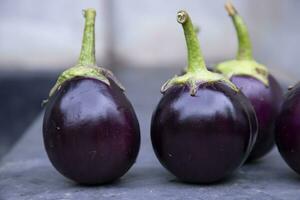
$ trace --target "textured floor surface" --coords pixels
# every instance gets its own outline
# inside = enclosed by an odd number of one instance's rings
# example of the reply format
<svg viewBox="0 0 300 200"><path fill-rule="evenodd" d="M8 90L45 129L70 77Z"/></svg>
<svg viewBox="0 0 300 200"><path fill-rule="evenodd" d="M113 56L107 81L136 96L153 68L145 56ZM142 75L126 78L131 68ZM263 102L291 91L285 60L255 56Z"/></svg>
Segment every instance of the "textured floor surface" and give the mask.
<svg viewBox="0 0 300 200"><path fill-rule="evenodd" d="M0 200L34 200L41 199L45 200L64 199L78 199L82 200L89 199L116 199L120 200L133 199L143 200L146 199L169 199L176 200L201 199L206 200L217 199L228 200L255 199L270 200L268 199L281 200L291 199L293 200L300 199L300 177L290 170L282 160L278 154L276 149L269 155L259 162L247 165L243 167L231 178L217 184L211 185L192 185L180 183L177 179L168 173L158 162L153 153L149 138L149 127L152 111L160 97L159 88L165 78L171 76L172 72L142 71L137 72L125 70L118 73L122 73L121 80L127 89L127 93L135 108L140 122L142 137L142 142L140 154L135 165L121 180L109 185L94 187L85 187L77 185L58 174L50 164L43 148L41 127L42 125L42 114L36 119L25 133L23 137L12 150L11 152L4 157L0 165ZM149 83L153 76L155 81Z"/></svg>

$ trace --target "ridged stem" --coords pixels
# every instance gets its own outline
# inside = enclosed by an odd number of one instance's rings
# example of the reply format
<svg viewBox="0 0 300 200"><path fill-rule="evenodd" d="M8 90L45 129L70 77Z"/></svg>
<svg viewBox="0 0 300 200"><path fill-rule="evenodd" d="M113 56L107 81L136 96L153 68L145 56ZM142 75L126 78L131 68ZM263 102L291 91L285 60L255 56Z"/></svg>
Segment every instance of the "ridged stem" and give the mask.
<svg viewBox="0 0 300 200"><path fill-rule="evenodd" d="M85 19L85 23L83 37L81 50L80 55L78 62L79 65L82 66L96 65L95 52L95 21L96 11L93 9L87 9L82 11Z"/></svg>
<svg viewBox="0 0 300 200"><path fill-rule="evenodd" d="M252 47L250 38L247 27L244 22L240 15L239 15L237 11L231 2L227 2L225 6L226 9L229 15L232 19L233 23L235 27L238 39L238 45L237 60L252 60L253 58L252 51Z"/></svg>
<svg viewBox="0 0 300 200"><path fill-rule="evenodd" d="M184 31L187 48L188 54L188 63L187 72L191 72L192 73L201 70L207 70L205 62L200 48L199 41L196 34L195 29L189 16L187 12L185 11L179 11L177 14L177 20L182 26Z"/></svg>

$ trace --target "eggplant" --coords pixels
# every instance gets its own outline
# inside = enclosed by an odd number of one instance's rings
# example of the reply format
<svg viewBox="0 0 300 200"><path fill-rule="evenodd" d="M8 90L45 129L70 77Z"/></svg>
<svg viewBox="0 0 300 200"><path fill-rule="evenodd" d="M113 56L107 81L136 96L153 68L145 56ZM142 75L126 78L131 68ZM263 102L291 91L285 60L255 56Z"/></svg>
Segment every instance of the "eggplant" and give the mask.
<svg viewBox="0 0 300 200"><path fill-rule="evenodd" d="M275 135L275 140L279 151L281 155L288 165L296 172L300 175L300 116L300 82L288 91L286 95L276 122Z"/></svg>
<svg viewBox="0 0 300 200"><path fill-rule="evenodd" d="M191 19L186 11L179 11L177 14L177 21L182 25L184 32L187 46L188 56L188 65L184 74L173 78L169 80L162 86L161 91L163 95L152 115L151 128L151 139L153 148L157 157L161 164L181 181L192 183L209 183L221 180L231 174L240 167L247 158L251 150L251 145L255 139L257 132L257 122L254 110L246 97L239 91L237 87L221 74L211 72L207 70L206 65L201 52L198 39L195 33Z"/></svg>
<svg viewBox="0 0 300 200"><path fill-rule="evenodd" d="M64 176L78 183L90 185L101 184L111 182L119 178L125 174L135 162L139 151L140 143L140 132L138 120L131 104L124 93L124 89L111 72L106 69L96 66L95 53L95 31L94 31L96 11L93 9L84 9L85 25L82 46L79 60L76 66L68 69L61 74L50 93L45 112L43 123L43 136L45 149L50 160L54 167Z"/></svg>
<svg viewBox="0 0 300 200"><path fill-rule="evenodd" d="M225 7L230 17L231 17L237 33L238 41L238 50L236 59L222 62L216 66L216 72L222 73L234 83L245 95L249 99L253 106L258 120L258 127L259 127L257 139L250 155L248 161L253 161L263 157L269 152L270 152L274 145L274 129L276 117L279 112L280 106L283 100L283 92L278 82L271 74L268 70L267 67L255 61L252 54L251 42L247 28L243 20L231 3L227 3Z"/></svg>

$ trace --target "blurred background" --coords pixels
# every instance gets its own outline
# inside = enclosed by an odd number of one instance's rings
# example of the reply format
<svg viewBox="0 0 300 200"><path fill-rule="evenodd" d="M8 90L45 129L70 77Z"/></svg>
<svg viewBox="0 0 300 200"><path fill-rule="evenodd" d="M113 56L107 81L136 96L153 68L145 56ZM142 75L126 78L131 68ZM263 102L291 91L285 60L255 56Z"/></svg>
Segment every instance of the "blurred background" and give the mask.
<svg viewBox="0 0 300 200"><path fill-rule="evenodd" d="M208 1L204 0L163 0L91 0L87 1L65 0L40 1L36 0L0 0L0 151L0 157L13 145L34 119L42 111L41 102L47 97L49 90L54 83L58 74L68 67L73 66L76 62L80 51L82 34L84 21L82 15L82 8L93 7L97 10L96 27L96 44L97 64L111 69L121 80L129 92L129 96L139 92L138 88L130 87L140 80L144 81L141 86L144 91L154 88L159 95L159 86L169 77L186 65L186 53L184 37L181 27L176 21L176 12L181 9L187 10L195 23L201 28L199 34L202 50L208 63L212 66L217 62L234 57L237 49L236 35L231 21L224 9L225 0ZM239 1L232 1L248 25L253 44L254 54L257 61L266 64L274 75L285 85L292 84L299 80L300 67L298 63L300 40L300 1L294 0L285 1L279 0L247 0ZM144 99L134 99L134 105L138 106L145 103Z"/></svg>

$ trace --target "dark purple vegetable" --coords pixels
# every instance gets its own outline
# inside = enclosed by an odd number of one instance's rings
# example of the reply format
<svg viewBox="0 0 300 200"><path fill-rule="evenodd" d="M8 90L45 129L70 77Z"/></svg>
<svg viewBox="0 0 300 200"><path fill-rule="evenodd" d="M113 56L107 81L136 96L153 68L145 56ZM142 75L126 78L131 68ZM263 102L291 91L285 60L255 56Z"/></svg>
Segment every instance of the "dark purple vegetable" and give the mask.
<svg viewBox="0 0 300 200"><path fill-rule="evenodd" d="M274 145L274 125L276 117L278 114L281 103L282 103L283 93L277 81L268 71L266 67L258 63L253 59L251 43L247 28L242 19L230 2L226 6L228 13L232 19L237 33L239 45L237 56L235 60L226 61L216 66L216 71L222 73L232 81L248 98L254 107L258 121L258 125L259 129L257 139L253 149L249 157L249 161L259 159L268 153Z"/></svg>
<svg viewBox="0 0 300 200"><path fill-rule="evenodd" d="M300 83L297 84L289 90L286 96L279 115L277 119L276 125L275 140L279 151L281 155L289 166L299 174L300 174Z"/></svg>
<svg viewBox="0 0 300 200"><path fill-rule="evenodd" d="M138 154L140 143L140 134L138 121L132 106L126 97L122 88L111 72L102 68L96 66L95 55L95 40L94 25L96 12L92 9L88 9L84 11L85 20L85 25L82 48L78 64L62 73L59 77L55 86L51 91L44 118L43 127L44 144L49 158L53 165L60 173L76 182L83 184L100 184L114 181L126 173L135 161Z"/></svg>
<svg viewBox="0 0 300 200"><path fill-rule="evenodd" d="M201 53L198 40L193 28L194 27L186 11L179 11L177 15L177 20L183 26L188 50L188 66L184 75L176 76L165 83L162 88L163 96L152 116L151 131L151 137L154 150L161 164L182 181L194 183L208 183L217 181L229 175L241 165L250 153L252 143L255 138L257 131L257 123L254 111L248 99L227 79L222 75L208 71Z"/></svg>

